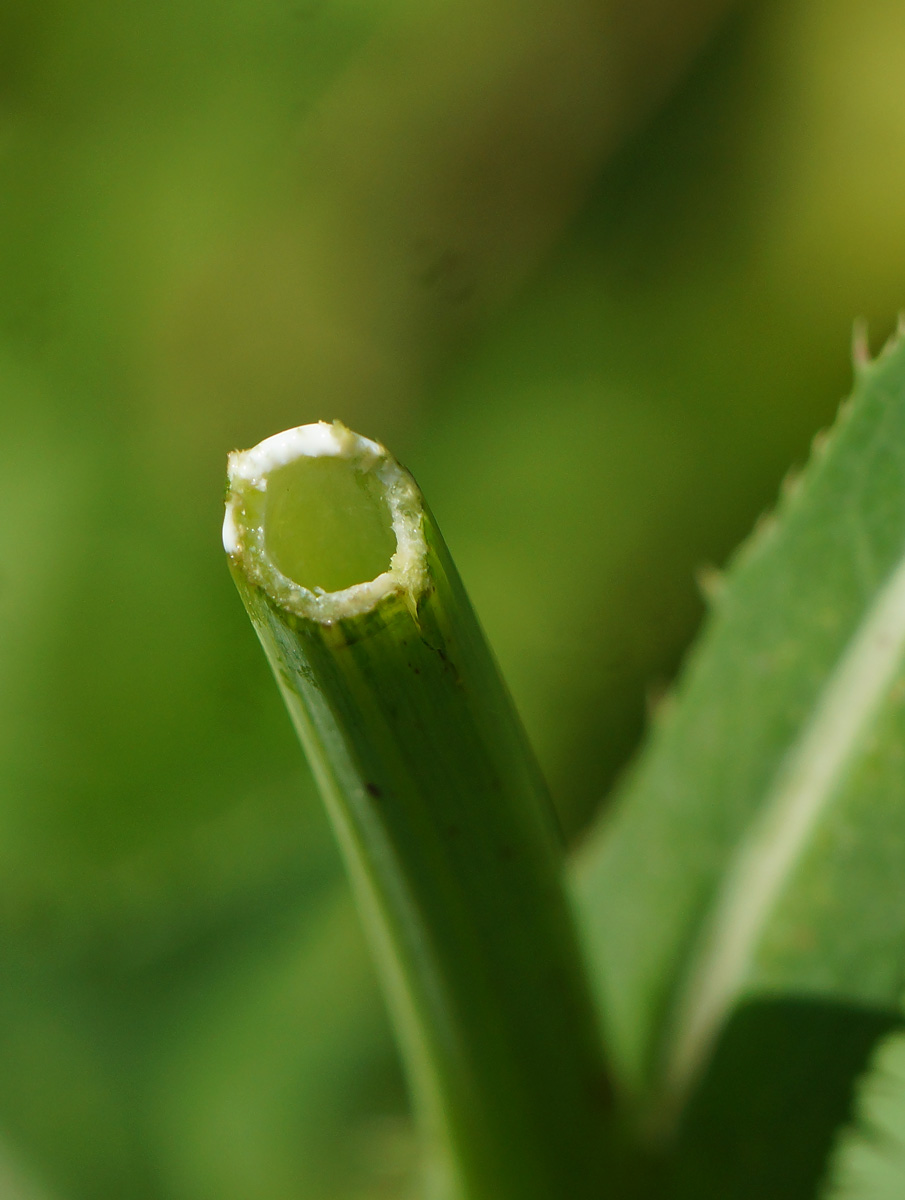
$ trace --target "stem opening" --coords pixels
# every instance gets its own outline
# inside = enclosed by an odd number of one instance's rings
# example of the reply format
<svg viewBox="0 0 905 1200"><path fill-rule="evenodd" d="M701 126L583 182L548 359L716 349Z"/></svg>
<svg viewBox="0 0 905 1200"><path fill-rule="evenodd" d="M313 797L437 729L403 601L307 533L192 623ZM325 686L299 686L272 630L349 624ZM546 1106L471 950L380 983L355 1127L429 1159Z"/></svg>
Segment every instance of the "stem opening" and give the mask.
<svg viewBox="0 0 905 1200"><path fill-rule="evenodd" d="M248 450L230 454L223 544L233 563L280 606L297 615L327 623L365 613L390 594L404 595L410 604L416 604L427 582L422 496L413 479L379 444L352 432L339 422L321 422L284 431Z"/></svg>
<svg viewBox="0 0 905 1200"><path fill-rule="evenodd" d="M389 569L396 543L383 483L371 472L362 471L344 457L314 458L305 456L277 470L268 477L264 518L265 549L272 562L285 576L311 591L335 592L372 580Z"/></svg>

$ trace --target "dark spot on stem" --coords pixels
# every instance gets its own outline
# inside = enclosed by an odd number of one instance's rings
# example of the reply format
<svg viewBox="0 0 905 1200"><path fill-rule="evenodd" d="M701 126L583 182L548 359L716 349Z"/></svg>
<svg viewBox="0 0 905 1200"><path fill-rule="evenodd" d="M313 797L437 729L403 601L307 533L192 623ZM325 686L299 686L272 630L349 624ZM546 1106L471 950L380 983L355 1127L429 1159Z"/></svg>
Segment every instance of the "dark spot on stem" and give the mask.
<svg viewBox="0 0 905 1200"><path fill-rule="evenodd" d="M382 797L383 793L382 789L375 783L368 781L365 785L367 793L374 798L378 799Z"/></svg>

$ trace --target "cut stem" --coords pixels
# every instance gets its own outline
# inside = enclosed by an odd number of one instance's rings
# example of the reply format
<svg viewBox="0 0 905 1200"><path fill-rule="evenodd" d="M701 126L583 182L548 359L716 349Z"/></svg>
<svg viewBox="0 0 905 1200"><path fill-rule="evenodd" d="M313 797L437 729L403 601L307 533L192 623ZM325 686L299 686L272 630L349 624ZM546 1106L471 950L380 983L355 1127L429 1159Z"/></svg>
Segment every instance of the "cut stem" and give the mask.
<svg viewBox="0 0 905 1200"><path fill-rule="evenodd" d="M223 542L240 592L275 674L326 802L370 932L405 1058L416 1106L435 1150L432 1194L464 1200L598 1200L605 1196L605 1128L608 1103L597 1030L562 877L562 861L545 787L454 567L413 479L378 445L340 426L320 423L285 432L231 458Z"/></svg>

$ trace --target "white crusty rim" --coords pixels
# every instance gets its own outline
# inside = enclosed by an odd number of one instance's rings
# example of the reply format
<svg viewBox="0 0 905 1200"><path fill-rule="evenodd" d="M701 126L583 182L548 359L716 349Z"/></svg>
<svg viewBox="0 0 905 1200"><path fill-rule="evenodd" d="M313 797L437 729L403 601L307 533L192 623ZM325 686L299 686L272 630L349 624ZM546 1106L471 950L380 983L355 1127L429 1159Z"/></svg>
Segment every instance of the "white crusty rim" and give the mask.
<svg viewBox="0 0 905 1200"><path fill-rule="evenodd" d="M248 450L231 452L228 457L228 484L222 534L224 549L234 563L240 565L250 580L268 593L280 606L298 615L327 623L368 612L389 594L402 594L415 603L427 579L427 549L423 528L423 509L420 491L410 474L378 443L353 432L337 421L303 425L275 434ZM303 457L340 457L352 462L357 470L374 473L384 487L397 547L386 570L374 578L333 593L307 589L282 573L267 554L264 533L264 507L262 500L270 473Z"/></svg>

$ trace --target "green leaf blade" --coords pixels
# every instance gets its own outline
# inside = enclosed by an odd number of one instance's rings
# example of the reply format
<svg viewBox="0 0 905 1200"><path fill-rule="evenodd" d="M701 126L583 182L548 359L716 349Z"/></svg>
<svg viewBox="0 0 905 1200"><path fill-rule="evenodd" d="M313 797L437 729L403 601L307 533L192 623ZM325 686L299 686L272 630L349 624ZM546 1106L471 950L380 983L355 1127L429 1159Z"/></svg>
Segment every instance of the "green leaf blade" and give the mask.
<svg viewBox="0 0 905 1200"><path fill-rule="evenodd" d="M905 1192L905 1033L896 1032L884 1039L877 1049L871 1067L859 1085L854 1122L841 1133L831 1160L827 1184L822 1194L823 1200L898 1200Z"/></svg>
<svg viewBox="0 0 905 1200"><path fill-rule="evenodd" d="M792 991L894 1010L902 991L898 967L905 944L905 905L898 891L882 887L905 862L905 807L900 804L902 658L905 634L905 349L901 341L860 373L851 405L778 513L739 555L667 717L662 721L615 810L585 854L578 881L614 1062L653 1124L670 1125L700 1075L727 1018L746 995Z"/></svg>

